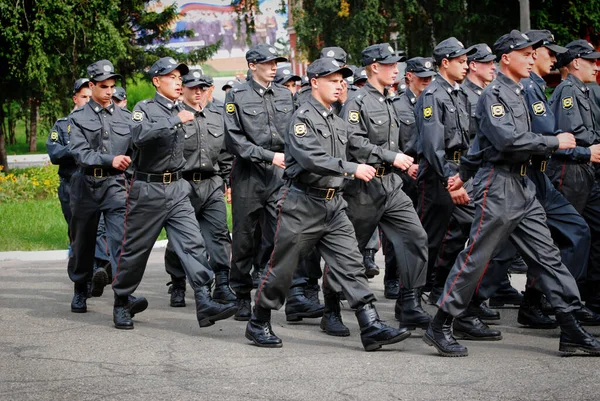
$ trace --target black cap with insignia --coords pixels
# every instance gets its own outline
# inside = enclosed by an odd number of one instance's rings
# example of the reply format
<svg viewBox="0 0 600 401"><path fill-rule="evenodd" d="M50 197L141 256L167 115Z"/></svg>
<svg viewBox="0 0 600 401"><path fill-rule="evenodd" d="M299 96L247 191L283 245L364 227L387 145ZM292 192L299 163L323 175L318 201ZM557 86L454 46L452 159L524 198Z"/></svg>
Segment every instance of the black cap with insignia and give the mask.
<svg viewBox="0 0 600 401"><path fill-rule="evenodd" d="M450 37L442 41L436 45L433 51L433 56L437 64L441 63L443 59L451 59L459 57L466 54L467 56L474 53L476 50L472 48L465 49L464 44L454 37Z"/></svg>
<svg viewBox="0 0 600 401"><path fill-rule="evenodd" d="M89 87L88 83L90 82L90 79L86 78L80 78L76 80L74 84L73 93L74 95L78 93L83 87Z"/></svg>
<svg viewBox="0 0 600 401"><path fill-rule="evenodd" d="M150 68L149 73L151 77L162 76L166 75L170 73L175 70L178 70L182 76L188 74L189 70L188 66L183 63L179 63L171 57L163 57L156 61Z"/></svg>
<svg viewBox="0 0 600 401"><path fill-rule="evenodd" d="M415 57L408 60L407 61L405 72L407 73L409 72L421 78L434 76L436 73L434 67L432 58L419 57Z"/></svg>
<svg viewBox="0 0 600 401"><path fill-rule="evenodd" d="M568 51L568 49L564 47L557 45L552 34L549 30L531 30L524 33L529 37L531 41L536 41L541 40L542 42L539 47L545 47L558 54L564 53Z"/></svg>
<svg viewBox="0 0 600 401"><path fill-rule="evenodd" d="M577 58L581 58L589 60L595 60L600 59L600 52L595 51L593 45L585 40L575 40L566 45L568 51L560 55L560 64L564 66L568 65L572 61Z"/></svg>
<svg viewBox="0 0 600 401"><path fill-rule="evenodd" d="M502 55L507 54L511 52L516 50L520 50L532 46L534 50L542 45L542 40L540 39L534 40L530 39L527 35L517 30L512 30L510 33L503 35L495 41L493 48L494 52L499 59Z"/></svg>
<svg viewBox="0 0 600 401"><path fill-rule="evenodd" d="M347 54L342 48L338 47L326 47L321 50L319 58L326 58L326 57L335 59L339 62L344 65L347 63Z"/></svg>
<svg viewBox="0 0 600 401"><path fill-rule="evenodd" d="M87 72L90 79L95 82L99 82L110 79L117 78L121 79L121 75L115 73L113 64L108 60L101 60L91 64L87 68Z"/></svg>
<svg viewBox="0 0 600 401"><path fill-rule="evenodd" d="M199 86L208 86L206 87L212 86L207 83L201 70L194 69L190 71L182 77L182 83L184 87L193 88Z"/></svg>
<svg viewBox="0 0 600 401"><path fill-rule="evenodd" d="M345 67L336 60L332 58L319 58L309 65L307 72L309 79L315 78L319 78L324 77L337 72L341 73L343 78L348 78L346 77L352 76L352 70L346 67Z"/></svg>
<svg viewBox="0 0 600 401"><path fill-rule="evenodd" d="M372 45L364 49L361 54L362 60L362 65L366 66L376 62L382 64L391 64L406 60L405 56L397 56L395 53L393 48L387 43L378 44Z"/></svg>
<svg viewBox="0 0 600 401"><path fill-rule="evenodd" d="M474 45L470 47L476 51L469 55L468 54L467 63L469 64L472 62L487 63L496 59L496 55L492 51L492 50L488 45L484 43Z"/></svg>
<svg viewBox="0 0 600 401"><path fill-rule="evenodd" d="M354 72L354 84L359 83L363 81L366 81L368 77L367 76L366 69L363 67L359 67L361 68L357 68Z"/></svg>
<svg viewBox="0 0 600 401"><path fill-rule="evenodd" d="M236 83L236 81L232 80L228 81L221 87L222 91L224 91L229 88L233 88Z"/></svg>
<svg viewBox="0 0 600 401"><path fill-rule="evenodd" d="M310 80L308 76L306 75L305 75L301 77L301 87L309 86L310 84Z"/></svg>
<svg viewBox="0 0 600 401"><path fill-rule="evenodd" d="M273 46L269 44L263 43L255 46L250 49L246 52L246 59L248 63L253 63L255 64L268 62L274 60L277 62L283 62L288 61L286 57L279 56L277 49Z"/></svg>
<svg viewBox="0 0 600 401"><path fill-rule="evenodd" d="M301 77L292 73L290 69L286 67L287 68L278 68L275 75L274 82L278 84L282 85L286 83L291 80L296 81L294 82L301 81Z"/></svg>
<svg viewBox="0 0 600 401"><path fill-rule="evenodd" d="M126 92L124 88L119 86L116 86L113 95L111 96L119 101L122 101L126 99L127 97Z"/></svg>

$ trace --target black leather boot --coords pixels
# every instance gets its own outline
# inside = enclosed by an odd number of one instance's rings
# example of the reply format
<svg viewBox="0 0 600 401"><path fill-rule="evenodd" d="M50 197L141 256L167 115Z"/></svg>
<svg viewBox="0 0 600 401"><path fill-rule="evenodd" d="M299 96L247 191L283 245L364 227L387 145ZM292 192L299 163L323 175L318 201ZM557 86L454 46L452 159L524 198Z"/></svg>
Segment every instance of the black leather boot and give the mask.
<svg viewBox="0 0 600 401"><path fill-rule="evenodd" d="M148 306L148 302L145 297L135 297L129 294L128 299L127 308L129 309L131 317L132 318L137 314L142 312L146 310Z"/></svg>
<svg viewBox="0 0 600 401"><path fill-rule="evenodd" d="M245 337L259 347L272 348L282 348L282 341L273 331L270 322L270 310L264 309L259 307L255 307L254 312L246 327Z"/></svg>
<svg viewBox="0 0 600 401"><path fill-rule="evenodd" d="M557 312L556 317L559 323L561 330L560 342L559 347L559 351L565 353L574 353L579 350L595 355L600 355L600 342L593 336L585 331L578 322L573 313L567 312Z"/></svg>
<svg viewBox="0 0 600 401"><path fill-rule="evenodd" d="M461 357L468 356L468 349L457 342L453 336L452 329L454 317L440 309L433 318L428 328L425 332L422 340L427 344L435 347L440 355L447 357Z"/></svg>
<svg viewBox="0 0 600 401"><path fill-rule="evenodd" d="M540 309L543 314L549 316L555 315L555 312L554 308L548 300L545 295L542 295L540 301Z"/></svg>
<svg viewBox="0 0 600 401"><path fill-rule="evenodd" d="M363 262L365 269L365 273L368 278L372 278L380 273L379 268L375 262L375 255L376 251L371 249L366 249L363 254Z"/></svg>
<svg viewBox="0 0 600 401"><path fill-rule="evenodd" d="M291 287L285 304L286 321L293 322L302 321L303 318L318 318L323 316L324 306L321 304L312 303L305 295L304 291L304 287L301 286Z"/></svg>
<svg viewBox="0 0 600 401"><path fill-rule="evenodd" d="M229 271L225 270L214 272L215 280L215 287L213 291L213 301L224 304L236 302L236 297L229 285Z"/></svg>
<svg viewBox="0 0 600 401"><path fill-rule="evenodd" d="M517 320L519 324L534 329L553 329L558 327L558 322L543 313L540 307L541 303L542 294L536 290L529 288L524 293L523 301L519 309Z"/></svg>
<svg viewBox="0 0 600 401"><path fill-rule="evenodd" d="M102 261L96 261L94 265L92 281L91 293L92 297L99 297L103 294L104 288L109 282L108 279L108 274L106 270L102 265Z"/></svg>
<svg viewBox="0 0 600 401"><path fill-rule="evenodd" d="M500 331L490 328L476 316L463 316L454 319L453 326L453 331L456 338L465 340L488 341L497 341L503 339Z"/></svg>
<svg viewBox="0 0 600 401"><path fill-rule="evenodd" d="M399 279L392 279L390 280L385 280L384 283L384 297L387 299L398 299L400 295L400 284Z"/></svg>
<svg viewBox="0 0 600 401"><path fill-rule="evenodd" d="M333 293L325 295L324 299L324 312L319 327L329 335L343 337L351 335L349 329L343 324L340 305L340 298L338 293Z"/></svg>
<svg viewBox="0 0 600 401"><path fill-rule="evenodd" d="M87 302L86 304L88 290L86 284L80 284L74 283L74 293L71 304L71 311L74 313L87 313Z"/></svg>
<svg viewBox="0 0 600 401"><path fill-rule="evenodd" d="M583 307L573 312L575 316L579 322L582 326L600 326L600 315L594 312L587 307Z"/></svg>
<svg viewBox="0 0 600 401"><path fill-rule="evenodd" d="M495 320L500 320L500 312L496 311L489 308L486 303L481 301L472 299L467 309L467 314L472 316L476 316L483 320L488 320L486 321Z"/></svg>
<svg viewBox="0 0 600 401"><path fill-rule="evenodd" d="M128 306L128 297L119 297L115 295L115 298L113 312L113 321L116 328L119 329L129 330L134 328L134 324Z"/></svg>
<svg viewBox="0 0 600 401"><path fill-rule="evenodd" d="M236 310L234 320L239 321L249 321L251 317L251 303L250 294L237 294L236 297Z"/></svg>
<svg viewBox="0 0 600 401"><path fill-rule="evenodd" d="M186 285L186 278L178 278L172 277L172 281L166 285L171 284L169 294L170 292L170 307L185 307L186 305L185 299Z"/></svg>
<svg viewBox="0 0 600 401"><path fill-rule="evenodd" d="M305 288L305 295L312 303L316 304L320 304L319 294L320 290L320 287L317 281L316 285L315 282L311 284L309 280L309 282Z"/></svg>
<svg viewBox="0 0 600 401"><path fill-rule="evenodd" d="M223 304L215 302L212 298L210 292L210 285L206 285L200 287L195 290L196 313L200 328L201 327L207 327L212 325L217 321L229 318L235 314L237 309L235 303Z"/></svg>
<svg viewBox="0 0 600 401"><path fill-rule="evenodd" d="M393 344L402 341L410 336L410 332L405 328L396 329L389 326L382 322L379 317L374 305L369 303L359 307L355 313L361 330L361 341L366 351L373 351L379 349L384 345Z"/></svg>
<svg viewBox="0 0 600 401"><path fill-rule="evenodd" d="M395 310L395 318L400 321L400 327L405 327L410 330L414 330L418 327L426 330L431 320L431 316L423 309L421 304L420 289L414 289L410 290L403 287L400 290L400 298L396 301Z"/></svg>
<svg viewBox="0 0 600 401"><path fill-rule="evenodd" d="M523 296L520 292L513 288L508 278L506 278L502 281L502 285L496 292L489 300L489 305L494 308L503 307L520 306L523 300Z"/></svg>

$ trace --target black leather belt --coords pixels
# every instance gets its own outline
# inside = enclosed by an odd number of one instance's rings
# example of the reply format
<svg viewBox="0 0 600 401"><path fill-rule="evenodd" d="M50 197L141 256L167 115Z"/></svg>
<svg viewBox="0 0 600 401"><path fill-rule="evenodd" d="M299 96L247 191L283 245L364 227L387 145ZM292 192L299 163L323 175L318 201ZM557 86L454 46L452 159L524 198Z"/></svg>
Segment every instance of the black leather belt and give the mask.
<svg viewBox="0 0 600 401"><path fill-rule="evenodd" d="M309 195L321 198L328 200L332 200L335 196L341 194L340 188L320 188L312 187L302 183L295 182L291 185L303 191Z"/></svg>
<svg viewBox="0 0 600 401"><path fill-rule="evenodd" d="M141 181L158 183L169 184L182 178L182 174L181 170L173 172L168 172L157 174L140 172L136 171L134 174L134 178Z"/></svg>
<svg viewBox="0 0 600 401"><path fill-rule="evenodd" d="M102 178L110 176L114 176L123 174L123 171L118 170L114 169L106 169L98 167L89 167L87 168L82 168L80 171L85 175L93 176L95 178Z"/></svg>
<svg viewBox="0 0 600 401"><path fill-rule="evenodd" d="M186 171L182 173L182 177L187 180L190 181L199 182L213 177L215 174L214 172L210 172L190 171Z"/></svg>
<svg viewBox="0 0 600 401"><path fill-rule="evenodd" d="M452 161L458 164L460 164L460 159L462 155L463 150L458 150L456 151L446 151L446 155L445 156L446 160Z"/></svg>
<svg viewBox="0 0 600 401"><path fill-rule="evenodd" d="M511 164L491 163L487 162L489 163L484 163L484 166L490 166L496 169L500 169L511 173L518 174L521 176L526 176L527 168L527 163L519 164Z"/></svg>
<svg viewBox="0 0 600 401"><path fill-rule="evenodd" d="M383 164L372 164L370 165L376 169L375 177L382 177L392 172L393 170L393 165L385 163Z"/></svg>
<svg viewBox="0 0 600 401"><path fill-rule="evenodd" d="M532 159L530 163L531 168L534 170L540 171L541 172L545 172L547 167L547 160L543 159Z"/></svg>

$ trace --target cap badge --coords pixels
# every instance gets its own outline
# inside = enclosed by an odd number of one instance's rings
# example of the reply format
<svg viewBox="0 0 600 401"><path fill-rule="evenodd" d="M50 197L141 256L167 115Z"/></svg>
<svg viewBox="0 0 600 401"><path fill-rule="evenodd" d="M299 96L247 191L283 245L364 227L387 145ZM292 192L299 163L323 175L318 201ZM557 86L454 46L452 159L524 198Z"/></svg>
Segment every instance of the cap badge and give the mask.
<svg viewBox="0 0 600 401"><path fill-rule="evenodd" d="M171 64L177 64L177 62L172 58L171 58L167 61Z"/></svg>
<svg viewBox="0 0 600 401"><path fill-rule="evenodd" d="M526 34L522 33L521 35L524 39L529 40L529 38Z"/></svg>
<svg viewBox="0 0 600 401"><path fill-rule="evenodd" d="M593 49L595 49L593 45L591 43L587 42L588 46Z"/></svg>
<svg viewBox="0 0 600 401"><path fill-rule="evenodd" d="M426 61L424 65L426 69L427 68L428 69L432 67L432 63L430 61Z"/></svg>
<svg viewBox="0 0 600 401"><path fill-rule="evenodd" d="M388 46L388 50L392 53L394 52L394 49L390 46Z"/></svg>
<svg viewBox="0 0 600 401"><path fill-rule="evenodd" d="M269 52L273 54L277 54L277 52L275 48L271 47L269 47Z"/></svg>
<svg viewBox="0 0 600 401"><path fill-rule="evenodd" d="M332 60L332 64L336 67L340 67L339 63L335 60Z"/></svg>
<svg viewBox="0 0 600 401"><path fill-rule="evenodd" d="M327 52L326 56L329 57L333 57L335 56L335 52L332 50L331 50Z"/></svg>
<svg viewBox="0 0 600 401"><path fill-rule="evenodd" d="M196 72L193 73L193 76L196 78L200 78L201 74L200 73L196 71Z"/></svg>
<svg viewBox="0 0 600 401"><path fill-rule="evenodd" d="M488 46L486 46L486 51L487 49L488 53L492 53L492 49Z"/></svg>
<svg viewBox="0 0 600 401"><path fill-rule="evenodd" d="M464 46L462 42L461 41L457 41L458 45L462 48L464 48Z"/></svg>
<svg viewBox="0 0 600 401"><path fill-rule="evenodd" d="M290 75L290 70L289 70L286 69L281 72L285 75Z"/></svg>
<svg viewBox="0 0 600 401"><path fill-rule="evenodd" d="M105 72L109 72L111 71L111 67L109 65L105 65L104 64L103 69Z"/></svg>

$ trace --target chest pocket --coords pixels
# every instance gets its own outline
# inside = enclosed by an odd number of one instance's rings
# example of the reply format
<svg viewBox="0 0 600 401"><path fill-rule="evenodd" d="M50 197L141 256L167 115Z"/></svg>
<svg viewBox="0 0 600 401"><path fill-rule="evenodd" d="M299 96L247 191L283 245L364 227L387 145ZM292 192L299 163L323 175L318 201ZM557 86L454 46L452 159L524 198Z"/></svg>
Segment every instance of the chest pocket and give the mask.
<svg viewBox="0 0 600 401"><path fill-rule="evenodd" d="M382 112L377 112L373 114L369 113L369 118L372 124L373 125L378 129L385 126L389 125L389 117L388 113Z"/></svg>
<svg viewBox="0 0 600 401"><path fill-rule="evenodd" d="M184 149L187 151L192 151L197 149L198 143L198 137L196 128L192 120L184 124L182 128L184 132Z"/></svg>
<svg viewBox="0 0 600 401"><path fill-rule="evenodd" d="M319 133L321 137L325 138L329 138L331 135L331 133L329 129L326 125L315 125L315 130Z"/></svg>
<svg viewBox="0 0 600 401"><path fill-rule="evenodd" d="M126 136L130 135L131 131L129 126L124 124L113 124L112 129L115 134L122 136Z"/></svg>
<svg viewBox="0 0 600 401"><path fill-rule="evenodd" d="M404 112L403 112L398 115L399 122L404 125L409 126L413 125L415 122L415 118L414 113Z"/></svg>
<svg viewBox="0 0 600 401"><path fill-rule="evenodd" d="M336 135L339 141L344 145L345 145L349 142L348 141L347 135L345 130L340 128L335 128Z"/></svg>
<svg viewBox="0 0 600 401"><path fill-rule="evenodd" d="M265 109L263 104L261 103L250 103L252 104L247 104L243 106L242 110L245 115L249 116L254 117L254 116L259 117L265 113Z"/></svg>
<svg viewBox="0 0 600 401"><path fill-rule="evenodd" d="M277 112L282 113L291 113L293 110L293 104L290 102L280 102L275 102L274 106Z"/></svg>
<svg viewBox="0 0 600 401"><path fill-rule="evenodd" d="M215 124L210 124L210 122L207 126L208 131L211 135L215 137L219 137L223 135L224 128L223 127L223 126Z"/></svg>

